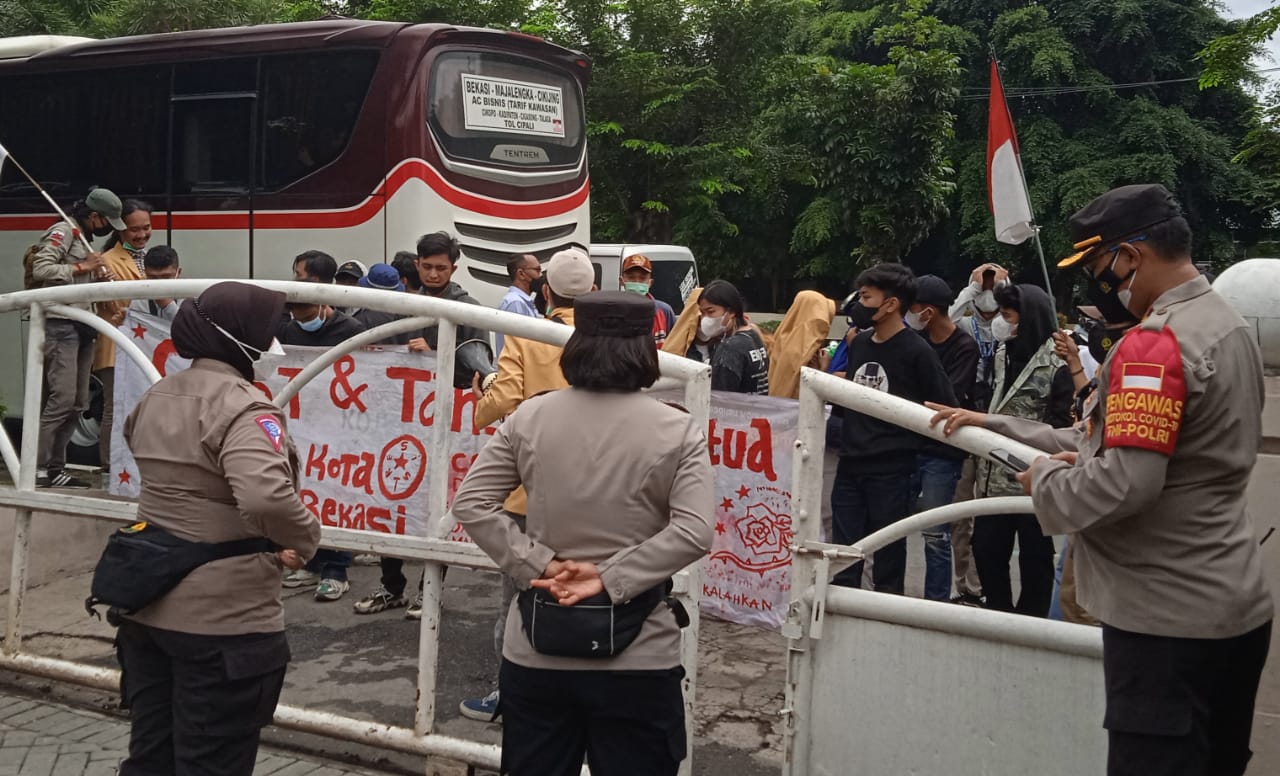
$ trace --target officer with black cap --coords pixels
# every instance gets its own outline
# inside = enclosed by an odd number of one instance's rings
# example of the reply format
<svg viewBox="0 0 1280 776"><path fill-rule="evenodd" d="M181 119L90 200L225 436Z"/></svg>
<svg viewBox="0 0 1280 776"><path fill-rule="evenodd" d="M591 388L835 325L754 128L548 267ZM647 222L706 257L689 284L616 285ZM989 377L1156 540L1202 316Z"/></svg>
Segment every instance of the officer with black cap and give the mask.
<svg viewBox="0 0 1280 776"><path fill-rule="evenodd" d="M515 775L576 773L585 758L597 776L674 776L687 749L681 688L680 630L675 608L661 603L670 576L707 553L713 536L714 482L703 425L687 413L642 394L660 375L652 334L654 302L631 292L594 292L574 301L575 327L559 362L570 387L524 401L498 428L459 488L451 511L470 536L521 589L508 612L499 684L504 727L501 771ZM521 483L528 492L527 524L523 529L502 509L505 498ZM560 624L535 626L550 616Z"/></svg>
<svg viewBox="0 0 1280 776"><path fill-rule="evenodd" d="M1108 353L1079 425L1058 432L1016 419L942 410L948 432L963 424L980 424L1056 454L1036 460L1019 479L1034 500L1036 514L1046 533L1072 535L1079 602L1102 622L1109 744L1108 774L1237 776L1247 768L1255 696L1269 647L1273 606L1245 496L1260 444L1263 388L1261 355L1246 323L1191 264L1191 231L1171 193L1159 184L1112 189L1076 213L1069 224L1077 252L1059 263L1059 268L1081 268L1087 275L1090 297L1110 323L1137 322Z"/></svg>

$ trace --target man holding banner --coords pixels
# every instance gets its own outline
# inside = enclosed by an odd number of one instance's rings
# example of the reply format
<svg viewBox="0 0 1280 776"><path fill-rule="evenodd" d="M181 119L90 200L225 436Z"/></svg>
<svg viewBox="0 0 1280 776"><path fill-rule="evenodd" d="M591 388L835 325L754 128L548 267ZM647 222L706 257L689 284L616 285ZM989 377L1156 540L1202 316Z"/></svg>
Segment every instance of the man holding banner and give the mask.
<svg viewBox="0 0 1280 776"><path fill-rule="evenodd" d="M88 404L89 385L96 334L90 327L50 313L45 322L44 358L46 397L40 418L37 487L89 488L90 484L65 472L66 452L77 416ZM122 219L122 201L108 189L95 188L83 199L73 204L69 218L50 227L28 253L29 287L42 288L114 279L100 254L90 250L89 238L109 235L114 230L122 232L127 228ZM89 303L67 304L89 310Z"/></svg>

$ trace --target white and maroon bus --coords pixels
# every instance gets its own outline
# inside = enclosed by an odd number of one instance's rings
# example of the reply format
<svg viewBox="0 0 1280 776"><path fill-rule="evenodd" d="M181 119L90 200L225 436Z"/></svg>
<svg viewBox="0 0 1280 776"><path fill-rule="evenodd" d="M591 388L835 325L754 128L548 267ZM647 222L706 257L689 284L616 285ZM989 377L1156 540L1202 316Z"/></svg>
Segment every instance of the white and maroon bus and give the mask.
<svg viewBox="0 0 1280 776"><path fill-rule="evenodd" d="M460 239L463 257L455 279L483 303L496 306L508 285L504 263L512 252L531 252L542 258L571 243L589 244L588 182L583 94L591 71L586 56L519 33L446 26L326 19L307 23L185 32L98 41L41 38L0 40L0 142L61 202L70 203L96 184L155 206L153 244L169 243L179 252L186 277L290 279L293 256L317 248L341 260L389 261L398 250L413 251L419 235L444 229ZM9 271L0 273L0 292L21 288L21 256L56 217L11 164L0 171L0 256L10 257ZM21 369L1 369L0 392L11 411L21 407ZM0 364L17 365L22 346L15 315L11 331L0 332Z"/></svg>

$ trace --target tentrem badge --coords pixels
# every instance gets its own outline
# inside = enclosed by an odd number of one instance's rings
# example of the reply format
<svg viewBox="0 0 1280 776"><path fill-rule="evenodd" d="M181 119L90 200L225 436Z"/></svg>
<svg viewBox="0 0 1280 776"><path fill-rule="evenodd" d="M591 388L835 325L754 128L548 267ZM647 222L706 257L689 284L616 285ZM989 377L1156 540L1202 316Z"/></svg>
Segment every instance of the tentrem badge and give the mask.
<svg viewBox="0 0 1280 776"><path fill-rule="evenodd" d="M1139 328L1131 331L1121 340L1111 361L1106 402L1105 443L1107 448L1134 447L1171 455L1175 449L1186 400L1186 386L1180 351L1175 335L1170 329L1148 330Z"/></svg>

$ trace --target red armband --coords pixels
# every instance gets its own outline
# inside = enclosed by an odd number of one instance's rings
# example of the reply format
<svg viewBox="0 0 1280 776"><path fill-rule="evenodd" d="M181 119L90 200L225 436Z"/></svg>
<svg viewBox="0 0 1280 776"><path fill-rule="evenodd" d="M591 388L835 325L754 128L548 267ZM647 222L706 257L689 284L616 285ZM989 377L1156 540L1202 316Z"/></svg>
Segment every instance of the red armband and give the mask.
<svg viewBox="0 0 1280 776"><path fill-rule="evenodd" d="M1110 448L1125 447L1147 449L1169 456L1173 453L1181 426L1187 393L1180 348L1173 332L1168 327L1157 331L1135 328L1126 334L1116 346L1117 351L1111 360L1106 401L1105 426L1105 447Z"/></svg>

